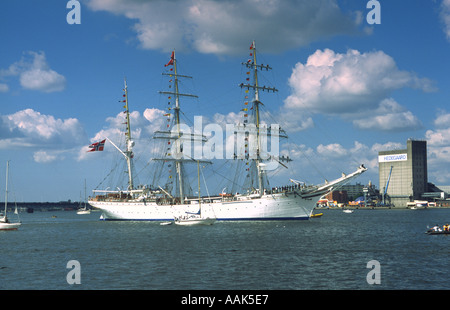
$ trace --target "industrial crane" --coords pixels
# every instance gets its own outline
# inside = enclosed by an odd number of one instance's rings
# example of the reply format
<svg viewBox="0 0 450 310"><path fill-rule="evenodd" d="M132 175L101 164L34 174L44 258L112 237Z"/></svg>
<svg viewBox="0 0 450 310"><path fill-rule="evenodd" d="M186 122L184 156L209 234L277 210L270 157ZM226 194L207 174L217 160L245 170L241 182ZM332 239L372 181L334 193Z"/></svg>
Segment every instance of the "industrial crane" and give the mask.
<svg viewBox="0 0 450 310"><path fill-rule="evenodd" d="M385 189L383 193L382 201L382 205L385 206L387 205L386 202L387 191L388 189L391 176L392 172L393 166L390 167L390 171L386 184Z"/></svg>

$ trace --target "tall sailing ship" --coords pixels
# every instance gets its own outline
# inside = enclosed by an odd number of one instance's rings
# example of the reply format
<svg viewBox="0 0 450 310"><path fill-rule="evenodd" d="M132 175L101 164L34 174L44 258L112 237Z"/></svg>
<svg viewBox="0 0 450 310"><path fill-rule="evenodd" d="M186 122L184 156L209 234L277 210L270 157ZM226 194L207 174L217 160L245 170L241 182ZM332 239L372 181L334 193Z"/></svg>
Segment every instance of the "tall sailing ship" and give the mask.
<svg viewBox="0 0 450 310"><path fill-rule="evenodd" d="M292 185L274 188L270 187L266 164L274 161L283 166L282 160L291 160L287 158L268 154L262 146L268 131L270 135L286 136L282 130L268 130L261 121L260 108L262 104L260 97L260 92L276 92L277 88L258 85L258 71L272 69L269 65L257 63L255 41L250 48L250 59L243 63L248 75L245 83L239 85L245 92L244 122L234 127L234 134L240 134L245 140L243 148L234 150L234 162L244 164L246 173L243 192L233 188L231 193L224 192L214 196L200 196L200 185L197 197L192 194L191 183L188 179L186 168L188 164L211 164L209 160L193 158L188 155L183 156L183 140L205 143L207 138L200 134L183 132L180 120L181 106L181 98L197 96L179 92L179 80L192 78L178 73L177 60L173 51L170 60L165 66L171 69L164 74L170 79L170 91L159 92L168 97L174 103L174 107L169 109L166 115L173 126L168 125L164 130L156 131L153 138L163 141L162 156L152 160L160 165L154 169L154 183L150 186L135 185L133 175L133 143L128 104L128 90L125 82L124 104L126 119L126 142L124 151L106 138L122 155L127 165L128 183L126 189L114 191L110 190L95 190L96 195L88 200L92 207L103 210L102 219L107 220L132 220L167 221L188 214L199 213L200 205L202 216L220 221L253 220L300 220L309 219L320 197L348 182L368 170L362 165L354 172L322 185L305 185L291 179ZM163 171L169 172L164 181L161 177Z"/></svg>

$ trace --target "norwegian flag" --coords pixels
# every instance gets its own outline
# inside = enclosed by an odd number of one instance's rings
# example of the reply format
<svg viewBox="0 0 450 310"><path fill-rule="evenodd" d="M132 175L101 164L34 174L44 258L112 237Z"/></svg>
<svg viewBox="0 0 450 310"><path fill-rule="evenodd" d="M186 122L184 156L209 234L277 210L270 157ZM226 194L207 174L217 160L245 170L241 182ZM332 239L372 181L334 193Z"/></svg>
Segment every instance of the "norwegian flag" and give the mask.
<svg viewBox="0 0 450 310"><path fill-rule="evenodd" d="M104 146L106 139L105 139L99 142L94 143L90 145L89 144L89 148L91 148L92 149L86 152L102 151L104 150Z"/></svg>

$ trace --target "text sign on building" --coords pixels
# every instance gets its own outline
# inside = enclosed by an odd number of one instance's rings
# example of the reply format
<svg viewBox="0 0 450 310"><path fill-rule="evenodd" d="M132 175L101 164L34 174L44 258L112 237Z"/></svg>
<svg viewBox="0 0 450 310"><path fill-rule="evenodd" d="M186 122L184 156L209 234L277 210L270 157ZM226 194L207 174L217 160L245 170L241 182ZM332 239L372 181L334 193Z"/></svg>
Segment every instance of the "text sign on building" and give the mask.
<svg viewBox="0 0 450 310"><path fill-rule="evenodd" d="M407 154L393 154L391 155L379 155L378 161L381 162L389 162L402 161L406 161L407 159Z"/></svg>

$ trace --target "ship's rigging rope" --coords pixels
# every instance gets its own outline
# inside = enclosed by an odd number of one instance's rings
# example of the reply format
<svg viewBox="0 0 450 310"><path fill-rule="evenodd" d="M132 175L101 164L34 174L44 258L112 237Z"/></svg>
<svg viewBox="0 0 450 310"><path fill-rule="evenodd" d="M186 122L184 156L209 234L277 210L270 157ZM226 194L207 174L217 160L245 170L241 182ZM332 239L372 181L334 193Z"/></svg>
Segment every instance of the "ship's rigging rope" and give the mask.
<svg viewBox="0 0 450 310"><path fill-rule="evenodd" d="M112 169L110 171L100 182L95 188L94 190L98 190L100 186L102 186L105 181L110 178L110 176L114 173L117 168L117 166L121 163L117 162L116 163Z"/></svg>

